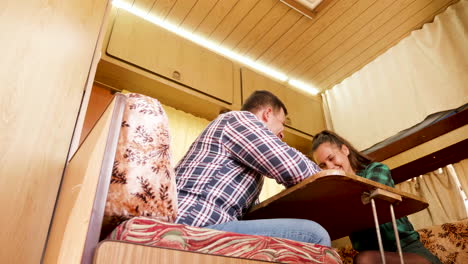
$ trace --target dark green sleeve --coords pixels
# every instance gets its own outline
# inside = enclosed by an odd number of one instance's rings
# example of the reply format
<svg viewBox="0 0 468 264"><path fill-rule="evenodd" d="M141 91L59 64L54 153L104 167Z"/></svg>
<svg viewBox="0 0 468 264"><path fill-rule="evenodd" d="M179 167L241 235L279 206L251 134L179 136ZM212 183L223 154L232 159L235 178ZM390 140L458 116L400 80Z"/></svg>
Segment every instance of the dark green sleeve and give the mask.
<svg viewBox="0 0 468 264"><path fill-rule="evenodd" d="M359 173L358 174L363 177L389 186L394 187L394 182L391 176L390 169L385 165L381 163L375 162L369 164L368 167Z"/></svg>

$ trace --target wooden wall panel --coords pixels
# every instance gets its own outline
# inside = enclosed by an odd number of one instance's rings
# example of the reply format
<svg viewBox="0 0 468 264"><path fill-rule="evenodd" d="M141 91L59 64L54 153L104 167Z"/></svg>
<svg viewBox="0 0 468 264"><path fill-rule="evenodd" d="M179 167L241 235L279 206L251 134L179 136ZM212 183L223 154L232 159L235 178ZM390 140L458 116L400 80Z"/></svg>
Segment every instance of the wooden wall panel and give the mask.
<svg viewBox="0 0 468 264"><path fill-rule="evenodd" d="M247 52L243 55L253 58L258 58L262 53L264 51L270 46L274 44L276 40L284 34L290 29L292 25L296 24L303 16L297 12L293 10L289 10L280 20L279 22L269 29L268 33L262 39L262 41L258 41L255 45L251 46Z"/></svg>
<svg viewBox="0 0 468 264"><path fill-rule="evenodd" d="M3 263L39 263L45 243L74 127L92 63L108 0L28 1L5 0L0 2L0 41L2 49L2 62L0 66L1 93L0 102L0 204L3 216L0 221L0 258Z"/></svg>
<svg viewBox="0 0 468 264"><path fill-rule="evenodd" d="M109 128L111 121L113 105L111 105L85 142L80 147L67 167L60 193L54 218L44 258L44 263L78 263L81 261L88 228L87 224L89 221L93 206L100 171L107 140L106 139L109 132ZM75 228L68 228L73 225Z"/></svg>
<svg viewBox="0 0 468 264"><path fill-rule="evenodd" d="M117 97L109 106L71 160L66 170L61 188L56 210L52 224L47 246L43 260L45 264L64 263L88 263L92 258L89 254L85 255L85 242L89 244L91 239L87 236L93 229L97 245L100 228L93 226L93 218L97 218L97 214L101 216L99 224L102 223L103 208L100 208L99 203L103 205L107 196L107 191L111 176L112 166L115 154L124 107L121 98ZM107 177L105 192L100 189L99 182L105 182ZM112 158L106 158L106 154ZM102 173L105 169L108 173Z"/></svg>
<svg viewBox="0 0 468 264"><path fill-rule="evenodd" d="M225 18L230 11L237 3L236 1L218 1L216 4L198 26L195 32L196 34L201 35L207 37L216 29L217 25Z"/></svg>
<svg viewBox="0 0 468 264"><path fill-rule="evenodd" d="M141 10L150 10L154 4L157 0L133 0L133 4L132 6Z"/></svg>
<svg viewBox="0 0 468 264"><path fill-rule="evenodd" d="M177 1L178 0L155 0L150 10L149 9L149 14L161 18L166 18L169 13L172 9Z"/></svg>
<svg viewBox="0 0 468 264"><path fill-rule="evenodd" d="M227 264L262 264L271 263L273 262L239 258L205 254L173 249L160 248L115 241L107 241L100 244L96 254L94 263L99 264L110 264L129 263L150 264L154 263L175 264L184 264L188 263L193 264L216 264L220 263Z"/></svg>
<svg viewBox="0 0 468 264"><path fill-rule="evenodd" d="M276 3L275 1L267 0L260 0L244 18L231 30L230 34L223 39L222 45L228 48L234 48L255 26L264 16L272 10Z"/></svg>
<svg viewBox="0 0 468 264"><path fill-rule="evenodd" d="M251 0L239 0L239 1L220 23L217 26L210 36L210 39L216 43L222 42L234 29L249 13L256 4L256 2Z"/></svg>
<svg viewBox="0 0 468 264"><path fill-rule="evenodd" d="M107 88L100 84L94 83L92 89L88 105L86 110L86 114L80 138L80 145L95 125L110 103L114 96L112 89Z"/></svg>
<svg viewBox="0 0 468 264"><path fill-rule="evenodd" d="M204 19L208 14L217 2L217 0L200 0L202 1L197 1L197 2L190 13L186 16L181 24L181 27L190 32L193 32Z"/></svg>
<svg viewBox="0 0 468 264"><path fill-rule="evenodd" d="M134 64L144 69L169 79L173 80L190 88L200 91L230 104L233 102L233 81L234 75L233 62L217 54L199 46L183 38L125 11L120 10L112 29L112 33L106 50L107 54L126 62Z"/></svg>
<svg viewBox="0 0 468 264"><path fill-rule="evenodd" d="M329 26L316 28L315 34L313 39L294 54L294 56L287 58L287 63L280 65L284 72L291 72L302 64L308 57L308 55L313 53L323 47L328 47L330 44L330 39L336 36L340 36L343 34L349 34L344 29L352 23L360 22L363 20L360 16L371 7L374 5L377 0L367 0L363 1L359 1L355 4L351 6L338 16L333 14L333 16L326 16L323 20L333 21ZM388 1L379 1L376 3L385 3Z"/></svg>
<svg viewBox="0 0 468 264"><path fill-rule="evenodd" d="M414 30L421 28L426 23L431 22L436 15L442 12L449 6L459 1L457 0L448 1L444 0L438 0L429 2L425 1L416 1L409 5L407 9L400 11L396 17L392 19L399 22L396 24L385 24L374 34L363 40L355 47L353 47L350 51L340 58L341 61L345 61L346 63L341 62L340 65L334 64L328 65L323 74L321 74L318 85L323 89L327 89L340 82L344 79L360 69L376 58L408 35ZM363 45L370 45L362 50ZM354 53L360 53L357 55Z"/></svg>
<svg viewBox="0 0 468 264"><path fill-rule="evenodd" d="M277 0L188 0L184 1L170 0L123 0L129 3L134 1L133 6L147 8L151 14L176 24L189 31L197 34L249 58L285 73L291 77L313 85L322 91L331 87L361 68L394 45L412 31L431 21L448 6L460 0L400 0L390 1L368 0L324 0L311 13L311 19ZM152 7L146 7L152 2Z"/></svg>
<svg viewBox="0 0 468 264"><path fill-rule="evenodd" d="M275 25L284 17L287 12L291 10L291 9L279 1L275 5L255 26L255 27L250 30L235 47L234 51L240 54L247 52L249 48L256 44L259 40L267 34L271 28Z"/></svg>
<svg viewBox="0 0 468 264"><path fill-rule="evenodd" d="M197 1L198 0L185 0L181 1L175 1L175 2L169 12L165 18L165 20L171 23L176 25L180 24L183 20L188 14L190 12Z"/></svg>
<svg viewBox="0 0 468 264"><path fill-rule="evenodd" d="M331 26L337 21L341 20L342 15L348 10L354 6L358 0L349 0L345 1L336 1L336 3L329 4L334 6L331 9L322 11L324 12L323 16L313 21L306 31L301 34L285 49L272 60L270 64L271 66L275 65L280 68L283 69L282 65L284 65L293 60L294 55L295 56L310 43L314 43L315 38L320 34L322 30L326 29Z"/></svg>
<svg viewBox="0 0 468 264"><path fill-rule="evenodd" d="M331 36L326 42L326 44L314 50L309 50L302 53L305 58L291 73L293 75L300 75L307 71L307 73L314 72L314 68L322 68L328 64L324 63L321 63L317 66L318 62L328 62L337 57L329 56L334 51L339 50L342 54L347 52L349 46L354 44L360 40L358 37L360 37L359 33L368 35L373 33L382 23L379 19L383 16L383 22L389 22L387 21L393 17L391 16L402 9L399 7L412 0L408 0L406 1L378 1L360 14L360 19L355 19L343 25L342 33ZM345 44L345 48L341 46Z"/></svg>

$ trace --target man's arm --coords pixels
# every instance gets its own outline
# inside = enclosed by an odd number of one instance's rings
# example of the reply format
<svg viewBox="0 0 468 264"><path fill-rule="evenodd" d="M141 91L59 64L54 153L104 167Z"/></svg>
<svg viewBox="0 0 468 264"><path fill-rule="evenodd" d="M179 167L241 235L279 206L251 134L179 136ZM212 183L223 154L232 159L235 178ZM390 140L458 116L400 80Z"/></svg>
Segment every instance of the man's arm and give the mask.
<svg viewBox="0 0 468 264"><path fill-rule="evenodd" d="M307 177L317 173L320 169L317 165L297 150L289 146L283 142L261 123L254 115L244 114L240 114L232 117L228 122L222 138L222 143L240 162L266 176L273 178L279 183L289 187L298 183Z"/></svg>

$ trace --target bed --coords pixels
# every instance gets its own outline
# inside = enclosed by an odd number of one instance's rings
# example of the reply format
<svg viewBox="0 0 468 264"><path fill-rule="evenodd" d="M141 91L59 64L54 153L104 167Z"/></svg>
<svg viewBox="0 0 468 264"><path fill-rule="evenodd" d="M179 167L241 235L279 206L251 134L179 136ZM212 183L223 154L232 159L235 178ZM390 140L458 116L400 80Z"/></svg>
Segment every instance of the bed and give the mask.
<svg viewBox="0 0 468 264"><path fill-rule="evenodd" d="M468 158L468 131L467 127L468 121L468 103L455 109L440 112L432 114L425 118L422 122L402 131L391 137L370 147L363 152L376 161L382 162L388 165L391 169L393 178L396 184L417 176L436 170L442 167L459 161Z"/></svg>

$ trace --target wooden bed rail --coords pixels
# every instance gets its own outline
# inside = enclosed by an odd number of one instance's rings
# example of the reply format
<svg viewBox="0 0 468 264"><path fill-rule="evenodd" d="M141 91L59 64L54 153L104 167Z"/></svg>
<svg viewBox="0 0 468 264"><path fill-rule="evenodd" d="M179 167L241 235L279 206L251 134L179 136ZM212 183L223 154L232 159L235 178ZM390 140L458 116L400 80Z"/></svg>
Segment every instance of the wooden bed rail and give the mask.
<svg viewBox="0 0 468 264"><path fill-rule="evenodd" d="M468 122L468 109L461 108L459 112L432 124L420 130L391 143L379 149L366 154L375 160L383 163L390 167L395 184L399 183L412 178L435 170L444 166L458 162L461 160L468 158Z"/></svg>
<svg viewBox="0 0 468 264"><path fill-rule="evenodd" d="M188 263L193 264L215 264L219 263L228 264L259 264L274 263L272 262L248 259L206 254L180 250L146 246L118 241L104 241L99 244L95 254L94 263L99 264L124 264L128 263L149 264L159 263L170 264L184 264Z"/></svg>

